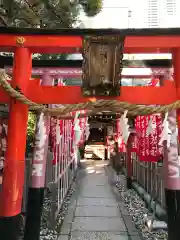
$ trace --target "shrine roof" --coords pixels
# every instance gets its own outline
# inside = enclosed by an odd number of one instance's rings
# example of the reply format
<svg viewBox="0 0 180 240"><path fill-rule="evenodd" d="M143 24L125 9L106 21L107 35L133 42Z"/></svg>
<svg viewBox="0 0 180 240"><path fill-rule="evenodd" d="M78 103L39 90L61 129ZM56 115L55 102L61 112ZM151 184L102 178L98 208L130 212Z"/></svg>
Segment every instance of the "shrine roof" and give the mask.
<svg viewBox="0 0 180 240"><path fill-rule="evenodd" d="M97 35L111 35L118 34L128 36L154 36L158 35L160 36L165 35L163 36L174 35L180 35L180 28L153 28L133 29L116 29L112 28L104 29L87 29L89 28L83 29L78 28L66 29L50 29L30 28L18 28L4 27L0 27L0 34L10 34L14 35L18 34L27 35L60 35L65 36L63 35L74 36Z"/></svg>
<svg viewBox="0 0 180 240"><path fill-rule="evenodd" d="M81 68L82 66L82 60L34 60L32 61L33 67L64 67ZM144 66L149 67L162 68L160 67L168 68L172 66L172 60L170 59L151 59L149 60L133 60L133 66L134 66L138 67L143 61L144 65ZM11 57L4 56L0 56L0 68L4 68L4 66L12 66L13 64L13 58ZM124 67L131 67L132 60L124 60L123 63Z"/></svg>

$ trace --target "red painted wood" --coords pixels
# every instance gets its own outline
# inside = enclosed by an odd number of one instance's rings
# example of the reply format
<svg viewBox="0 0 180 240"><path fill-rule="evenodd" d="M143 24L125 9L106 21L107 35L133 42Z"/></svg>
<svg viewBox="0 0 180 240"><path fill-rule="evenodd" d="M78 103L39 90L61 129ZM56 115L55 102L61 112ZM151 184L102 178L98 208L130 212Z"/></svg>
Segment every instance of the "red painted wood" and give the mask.
<svg viewBox="0 0 180 240"><path fill-rule="evenodd" d="M160 87L151 87L153 86L145 87L136 87L122 86L120 89L120 96L116 97L98 97L95 99L115 99L121 101L128 102L134 104L169 104L177 100L177 96L175 87L174 82L168 80L164 82L164 86ZM28 98L37 103L44 103L53 104L57 103L66 104L74 104L82 102L86 102L91 99L86 97L86 98L82 96L82 92L81 87L77 86L62 86L58 87L44 86L40 86L38 80L34 80L29 82L29 87L27 95Z"/></svg>
<svg viewBox="0 0 180 240"><path fill-rule="evenodd" d="M26 134L28 115L28 106L12 99L10 101L10 108L8 126L7 150L5 158L5 162L3 180L2 190L0 194L0 216L4 217L8 217L15 216L21 213L22 205L22 201L24 181L25 156L26 138ZM25 94L26 92L31 72L31 55L28 49L24 48L18 48L15 53L14 62L14 68L12 84L14 87L18 86Z"/></svg>
<svg viewBox="0 0 180 240"><path fill-rule="evenodd" d="M128 102L134 104L151 104L149 105L157 104L161 105L165 104L169 104L179 99L180 99L180 90L179 88L176 90L174 82L167 80L164 81L164 86L160 87L153 87L151 86L147 87L135 86L137 87L122 86L120 89L120 96L116 97L98 97L95 99L107 99L105 100L115 99L118 101ZM42 104L75 104L81 102L86 102L92 99L90 98L86 98L82 96L81 87L77 86L59 86L55 87L47 86L40 86L40 80L36 80L29 81L28 91L26 92L26 96L31 100L37 103ZM2 88L0 86L0 102L7 103L9 98Z"/></svg>
<svg viewBox="0 0 180 240"><path fill-rule="evenodd" d="M78 36L54 36L46 35L42 36L38 35L30 36L24 36L22 35L20 36L25 38L24 47L28 47L32 52L57 53L68 52L66 53L79 52L82 47L82 37ZM167 52L171 52L172 48L180 48L180 36L126 36L124 48L124 53L154 53ZM2 34L0 37L0 45L1 51L5 50L14 51L17 46L16 40L19 35L10 35Z"/></svg>

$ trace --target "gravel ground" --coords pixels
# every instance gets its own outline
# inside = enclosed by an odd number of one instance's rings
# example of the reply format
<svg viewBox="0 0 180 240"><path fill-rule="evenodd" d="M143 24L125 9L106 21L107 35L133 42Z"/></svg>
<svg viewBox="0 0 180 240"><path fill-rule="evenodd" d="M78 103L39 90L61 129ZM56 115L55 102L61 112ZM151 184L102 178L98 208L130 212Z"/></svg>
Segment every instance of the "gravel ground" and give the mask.
<svg viewBox="0 0 180 240"><path fill-rule="evenodd" d="M59 235L59 230L64 218L67 213L68 209L68 206L71 200L72 195L75 191L74 186L75 179L74 181L69 189L62 205L62 207L57 217L55 226L56 224L55 230L50 229L48 225L49 225L49 214L51 210L50 208L51 198L51 194L47 194L46 198L44 200L43 211L41 223L40 236L40 240L57 240L57 236ZM22 228L20 240L23 240L24 230Z"/></svg>
<svg viewBox="0 0 180 240"><path fill-rule="evenodd" d="M161 230L153 231L149 231L149 229L145 226L144 221L144 215L146 214L150 215L148 214L148 210L146 207L144 202L133 189L129 190L126 189L124 184L123 184L119 182L116 185L117 188L120 193L122 199L124 200L125 204L126 207L130 215L131 215L136 226L141 231L142 235L142 239L155 240L168 240L167 231Z"/></svg>
<svg viewBox="0 0 180 240"><path fill-rule="evenodd" d="M45 200L44 206L44 210L41 223L40 240L56 240L58 235L59 235L59 230L62 224L64 218L67 213L68 209L68 206L71 200L71 197L75 190L74 188L74 184L72 184L66 196L62 205L62 207L57 217L56 221L56 225L55 230L50 229L48 226L48 220L50 208L50 203L51 199L47 197Z"/></svg>
<svg viewBox="0 0 180 240"><path fill-rule="evenodd" d="M124 201L127 209L130 215L131 215L136 226L141 231L143 240L147 239L150 240L166 240L168 239L167 235L167 231L162 230L154 231L149 231L147 227L145 226L144 221L144 215L148 213L148 209L146 207L144 202L133 189L129 190L126 189L125 185L122 180L115 185L120 193L121 197ZM56 228L55 230L51 230L48 226L48 220L49 216L51 199L51 195L49 193L47 196L44 201L44 203L42 219L41 223L40 240L57 240L58 233L61 225L65 216L66 215L68 210L68 206L71 200L72 195L75 190L74 188L74 184L72 184L64 200L61 211L58 215L56 222ZM23 240L23 237L21 237L21 240ZM23 232L22 230L22 234L23 236Z"/></svg>

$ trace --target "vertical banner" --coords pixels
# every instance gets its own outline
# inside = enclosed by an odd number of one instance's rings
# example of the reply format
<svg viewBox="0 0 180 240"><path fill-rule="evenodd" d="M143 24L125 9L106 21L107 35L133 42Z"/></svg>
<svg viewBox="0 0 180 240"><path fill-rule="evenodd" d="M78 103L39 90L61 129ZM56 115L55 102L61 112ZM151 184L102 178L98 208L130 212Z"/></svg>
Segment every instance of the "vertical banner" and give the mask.
<svg viewBox="0 0 180 240"><path fill-rule="evenodd" d="M160 135L162 130L162 123L161 116L159 115L153 115L149 116L137 116L135 126L137 134L137 149L139 150L137 150L139 157L140 161L154 162L158 161L159 157L162 153L162 146L161 148L158 144L160 139ZM147 130L149 123L150 119L152 119L152 131L148 136L147 134Z"/></svg>
<svg viewBox="0 0 180 240"><path fill-rule="evenodd" d="M113 152L114 147L113 132L113 126L107 126L107 143L108 155Z"/></svg>
<svg viewBox="0 0 180 240"><path fill-rule="evenodd" d="M57 164L56 163L56 156L57 158L56 154L57 156L56 151L56 128L57 120L55 118L51 118L50 133L51 133L50 137L51 136L52 152L53 152L53 165Z"/></svg>
<svg viewBox="0 0 180 240"><path fill-rule="evenodd" d="M149 124L150 118L150 116L144 116L144 122L145 134L144 132L145 138L145 157L149 157L151 154L152 143L151 134L149 136L147 133L147 129ZM148 159L147 161L149 161Z"/></svg>
<svg viewBox="0 0 180 240"><path fill-rule="evenodd" d="M72 156L74 153L74 147L73 149L74 141L74 128L73 123L74 125L74 119L72 119L71 122L71 138L70 151Z"/></svg>
<svg viewBox="0 0 180 240"><path fill-rule="evenodd" d="M132 134L132 139L131 152L133 152L137 153L138 151L138 139L137 134L133 133L135 134Z"/></svg>
<svg viewBox="0 0 180 240"><path fill-rule="evenodd" d="M140 116L139 119L139 127L138 131L139 143L139 152L138 150L139 159L142 161L146 161L146 125L145 127L146 121L146 117L144 116Z"/></svg>
<svg viewBox="0 0 180 240"><path fill-rule="evenodd" d="M149 121L151 116L152 120L152 124L154 125L152 132L148 137L149 143L149 154L147 156L147 161L151 162L155 162L159 159L157 159L158 155L158 145L157 130L156 119L156 115L152 115L149 117Z"/></svg>
<svg viewBox="0 0 180 240"><path fill-rule="evenodd" d="M7 121L9 121L5 118L0 118L0 184L2 184L3 172L5 157L6 150L7 144Z"/></svg>
<svg viewBox="0 0 180 240"><path fill-rule="evenodd" d="M157 135L157 142L159 143L161 134L162 132L162 118L160 114L157 114L156 117L156 121ZM159 146L159 144L158 145L158 155L161 156L163 155L163 146Z"/></svg>
<svg viewBox="0 0 180 240"><path fill-rule="evenodd" d="M121 132L120 119L121 118L117 118L116 121L116 128L115 141L119 142L118 143L118 151L121 152L126 152L126 146L123 140Z"/></svg>
<svg viewBox="0 0 180 240"><path fill-rule="evenodd" d="M83 145L83 144L85 140L85 136L84 132L85 134L85 129L86 119L84 118L80 118L79 120L79 124L81 131L81 139L79 144L82 145ZM85 110L81 110L80 113L80 114L84 114L85 112Z"/></svg>

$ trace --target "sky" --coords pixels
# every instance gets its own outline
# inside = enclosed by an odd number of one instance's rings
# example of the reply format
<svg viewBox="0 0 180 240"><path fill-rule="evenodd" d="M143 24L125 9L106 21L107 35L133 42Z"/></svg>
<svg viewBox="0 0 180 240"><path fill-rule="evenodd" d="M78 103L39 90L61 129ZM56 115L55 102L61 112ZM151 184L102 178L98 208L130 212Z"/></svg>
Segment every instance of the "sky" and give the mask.
<svg viewBox="0 0 180 240"><path fill-rule="evenodd" d="M121 28L119 29L127 28L131 28L135 26L139 28L143 27L145 17L144 12L146 2L147 4L146 0L128 0L124 1L120 0L104 0L103 7L102 11L96 16L91 18L86 17L84 13L81 13L80 18L80 20L84 23L80 26L83 28ZM136 53L135 58L138 59L144 59L161 58L165 57L166 58L171 58L170 54L159 55L159 56L151 54L141 54L137 55ZM82 56L78 54L79 55L74 55L73 58L76 59L82 58ZM146 73L146 74L150 74L151 70L152 69L145 69ZM129 17L129 11L131 11L133 15L133 18ZM130 58L128 54L126 57L124 53L124 59ZM129 85L129 81L124 79L124 84L127 82ZM139 80L140 84L142 80ZM129 72L129 69L125 69L128 70Z"/></svg>
<svg viewBox="0 0 180 240"><path fill-rule="evenodd" d="M85 23L87 28L112 28L110 27L117 28L132 28L130 27L141 28L148 25L148 17L147 12L149 4L148 5L148 0L104 0L102 12L93 18L87 18L82 12L81 18ZM180 13L180 0L172 0L172 5L174 2L174 6L176 6L176 10L173 14L168 14L167 11L166 0L156 0L158 7L158 21L161 27L180 27L179 17ZM131 17L128 17L128 11L131 11Z"/></svg>
<svg viewBox="0 0 180 240"><path fill-rule="evenodd" d="M140 29L143 25L144 15L144 11L146 0L128 0L124 1L120 0L104 0L103 4L103 8L101 12L96 16L91 18L86 17L84 13L82 12L80 16L80 20L84 23L80 26L82 27L89 28L119 28L121 29L126 28L130 28L135 26ZM142 55L136 55L136 59L154 58L152 54L148 54L144 55L140 54ZM155 57L158 58L163 58L163 56L166 58L171 58L171 55L167 54L160 55ZM130 9L133 13L133 18L127 16ZM77 55L75 58L79 58Z"/></svg>
<svg viewBox="0 0 180 240"><path fill-rule="evenodd" d="M82 13L80 18L84 23L87 28L127 28L128 26L128 4L127 4L129 0L128 1L116 0L104 0L103 6L103 10L96 16L92 18L88 18ZM126 4L124 3L125 1L126 3Z"/></svg>
<svg viewBox="0 0 180 240"><path fill-rule="evenodd" d="M127 28L131 27L132 23L130 17L128 17L128 12L129 10L133 11L135 8L135 12L133 16L133 27L134 25L139 26L141 26L143 15L143 7L145 0L128 0L124 1L120 0L104 0L103 6L103 10L96 16L92 18L88 18L82 13L80 18L83 21L87 28ZM142 7L137 7L137 6L141 6Z"/></svg>

